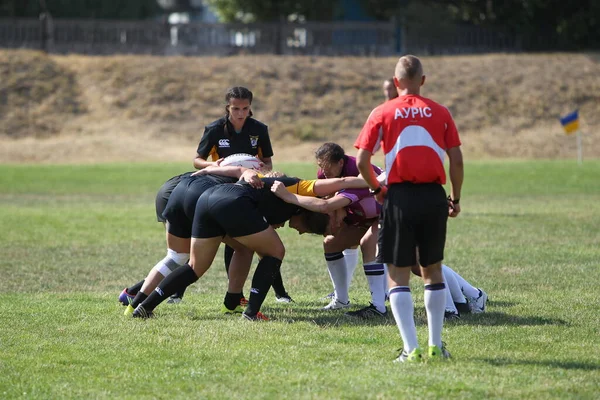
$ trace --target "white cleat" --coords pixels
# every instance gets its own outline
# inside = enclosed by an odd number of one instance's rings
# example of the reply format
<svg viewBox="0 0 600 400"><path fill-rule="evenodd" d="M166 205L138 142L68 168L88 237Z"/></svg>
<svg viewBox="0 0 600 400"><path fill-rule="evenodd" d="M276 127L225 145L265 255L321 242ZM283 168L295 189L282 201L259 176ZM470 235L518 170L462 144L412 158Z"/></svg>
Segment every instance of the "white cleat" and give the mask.
<svg viewBox="0 0 600 400"><path fill-rule="evenodd" d="M332 310L348 308L351 306L350 301L344 303L334 298L333 298L330 303L321 309L325 311Z"/></svg>
<svg viewBox="0 0 600 400"><path fill-rule="evenodd" d="M488 296L483 290L479 289L479 295L476 299L475 297L467 298L467 300L471 313L481 313L485 312Z"/></svg>

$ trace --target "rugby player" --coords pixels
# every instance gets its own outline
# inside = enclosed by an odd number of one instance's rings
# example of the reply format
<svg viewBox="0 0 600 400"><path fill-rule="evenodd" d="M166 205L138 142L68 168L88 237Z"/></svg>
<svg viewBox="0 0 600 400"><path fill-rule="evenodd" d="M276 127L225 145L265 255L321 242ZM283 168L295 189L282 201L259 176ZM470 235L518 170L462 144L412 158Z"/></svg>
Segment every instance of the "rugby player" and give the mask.
<svg viewBox="0 0 600 400"><path fill-rule="evenodd" d="M278 271L285 253L285 248L275 230L289 220L289 226L301 232L326 233L329 223L329 215L311 212L300 207L286 203L277 197L271 190L277 187L274 182L282 182L289 191L312 196L324 196L348 188L365 188L365 181L361 178L344 178L315 180L281 177L283 178L262 178L263 188L257 189L244 182L233 185L219 185L204 192L197 201L192 228L191 258L190 263L178 268L160 283L156 290L134 310L133 316L143 318L151 316L154 309L171 294L188 286L198 280L210 267L221 241L232 243L237 242L258 254L261 258L252 279L252 288L247 306L242 315L248 320L263 320L268 319L259 311ZM232 311L239 307L239 298L231 296L225 299L225 306Z"/></svg>

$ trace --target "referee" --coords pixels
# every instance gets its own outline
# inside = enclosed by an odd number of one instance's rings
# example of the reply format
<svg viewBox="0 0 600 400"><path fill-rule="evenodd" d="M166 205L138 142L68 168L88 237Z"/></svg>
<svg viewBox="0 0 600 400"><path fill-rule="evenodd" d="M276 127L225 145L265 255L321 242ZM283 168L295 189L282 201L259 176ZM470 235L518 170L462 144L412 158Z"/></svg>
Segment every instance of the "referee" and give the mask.
<svg viewBox="0 0 600 400"><path fill-rule="evenodd" d="M383 202L382 234L379 243L385 263L389 266L390 285L389 298L393 314L403 341L403 349L395 361L400 362L417 362L423 359L422 351L418 344L414 319L414 305L409 286L410 267L419 263L425 287L424 299L429 331L428 355L430 359L442 359L451 357L441 340L445 306L445 287L441 267L444 253L448 215L455 218L460 212L460 197L464 174L460 139L453 119L447 108L427 98L420 96L420 89L425 81L422 64L416 56L408 55L400 58L395 69L394 83L398 90L399 97L385 102L372 111L355 143L358 167L379 202ZM381 144L385 155L388 188L378 183L371 167L371 157ZM446 182L446 175L443 162L446 153L449 158L449 170L451 185L451 195L447 198L443 186Z"/></svg>

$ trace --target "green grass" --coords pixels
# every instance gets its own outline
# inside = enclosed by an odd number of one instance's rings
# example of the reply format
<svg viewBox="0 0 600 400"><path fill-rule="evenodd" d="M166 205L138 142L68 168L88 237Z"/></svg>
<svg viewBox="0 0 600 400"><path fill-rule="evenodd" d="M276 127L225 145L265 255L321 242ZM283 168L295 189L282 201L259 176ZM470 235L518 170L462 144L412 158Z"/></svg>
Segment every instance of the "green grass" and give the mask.
<svg viewBox="0 0 600 400"><path fill-rule="evenodd" d="M279 231L288 249L282 271L288 289L297 302L291 305L276 303L270 294L262 309L273 321L253 324L217 313L227 286L220 254L213 267L188 293L182 305L160 305L155 319L144 321L125 319L115 298L123 287L140 279L165 254L163 229L154 216L154 193L166 178L186 170L186 165L133 164L78 166L0 166L0 398L215 398L265 399L278 398L591 398L597 398L600 381L600 357L598 352L600 263L600 161L587 161L581 167L570 161L497 162L468 163L460 218L450 221L445 261L468 280L487 291L491 300L486 314L470 315L445 327L444 338L455 360L437 365L396 365L391 363L401 343L395 322L361 323L350 321L338 313L319 312L320 298L331 290L318 237L300 236L285 227ZM427 336L421 284L413 278L418 334L422 344ZM350 299L359 306L369 302L366 281L359 266L354 278ZM291 163L281 169L295 176L313 177L314 166Z"/></svg>

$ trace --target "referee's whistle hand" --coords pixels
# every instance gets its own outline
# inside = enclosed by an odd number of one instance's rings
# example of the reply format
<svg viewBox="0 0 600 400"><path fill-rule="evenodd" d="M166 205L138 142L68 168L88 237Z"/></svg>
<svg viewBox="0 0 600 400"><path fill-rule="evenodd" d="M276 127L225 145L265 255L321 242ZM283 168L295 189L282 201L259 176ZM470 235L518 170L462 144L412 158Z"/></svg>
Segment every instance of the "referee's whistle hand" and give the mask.
<svg viewBox="0 0 600 400"><path fill-rule="evenodd" d="M376 201L381 204L383 204L388 189L386 185L382 185L381 187L381 191L376 195L375 196Z"/></svg>
<svg viewBox="0 0 600 400"><path fill-rule="evenodd" d="M449 206L449 217L453 217L451 218L457 217L461 210L460 204L451 204L453 205Z"/></svg>

